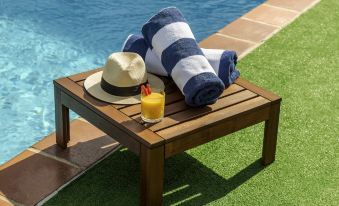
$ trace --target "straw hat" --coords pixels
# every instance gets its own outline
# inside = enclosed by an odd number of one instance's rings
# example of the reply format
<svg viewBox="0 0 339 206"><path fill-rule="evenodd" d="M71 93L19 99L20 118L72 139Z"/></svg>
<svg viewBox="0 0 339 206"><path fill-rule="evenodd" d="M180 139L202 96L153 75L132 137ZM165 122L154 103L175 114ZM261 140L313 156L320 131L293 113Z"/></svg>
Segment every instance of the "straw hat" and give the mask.
<svg viewBox="0 0 339 206"><path fill-rule="evenodd" d="M152 90L157 91L164 89L164 84L161 79L151 74L146 72L145 64L141 56L136 53L128 52L118 52L112 54L108 57L107 61L103 68L103 71L98 72L90 76L85 80L84 85L85 89L93 96L106 102L117 104L135 104L140 103L140 89L141 85L150 84Z"/></svg>

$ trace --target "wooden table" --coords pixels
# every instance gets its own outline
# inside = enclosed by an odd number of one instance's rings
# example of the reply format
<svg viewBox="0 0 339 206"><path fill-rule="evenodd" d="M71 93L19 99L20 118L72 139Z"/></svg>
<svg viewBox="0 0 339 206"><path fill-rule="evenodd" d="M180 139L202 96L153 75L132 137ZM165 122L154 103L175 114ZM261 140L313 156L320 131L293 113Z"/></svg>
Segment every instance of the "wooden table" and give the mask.
<svg viewBox="0 0 339 206"><path fill-rule="evenodd" d="M183 96L171 80L164 78L166 95L165 118L158 124L142 124L140 117L140 105L113 105L98 100L89 95L84 89L83 84L85 78L101 69L90 71L59 79L54 81L56 125L56 140L59 146L66 148L70 138L69 109L71 109L129 149L140 156L141 168L141 205L162 205L164 162L165 158L195 147L249 126L265 121L265 127L262 154L262 163L266 165L272 163L275 157L279 116L281 98L240 78L232 85L226 89L215 104L199 108L190 108L184 103Z"/></svg>

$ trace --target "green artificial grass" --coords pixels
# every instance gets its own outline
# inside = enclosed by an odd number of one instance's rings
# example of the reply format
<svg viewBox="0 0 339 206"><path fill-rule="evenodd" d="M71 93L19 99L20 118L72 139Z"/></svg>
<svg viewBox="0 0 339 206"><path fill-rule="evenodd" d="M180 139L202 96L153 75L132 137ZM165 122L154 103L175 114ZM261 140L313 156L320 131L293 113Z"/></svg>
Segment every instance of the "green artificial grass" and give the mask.
<svg viewBox="0 0 339 206"><path fill-rule="evenodd" d="M263 124L259 124L191 150L166 160L165 166L164 201L165 205L293 205L339 205L339 41L339 0L324 0L242 60L239 65L242 77L279 95L283 98L281 111L276 161L268 167L261 167L260 162L263 133ZM113 154L57 194L45 205L101 205L138 205L139 197L139 158L125 149Z"/></svg>

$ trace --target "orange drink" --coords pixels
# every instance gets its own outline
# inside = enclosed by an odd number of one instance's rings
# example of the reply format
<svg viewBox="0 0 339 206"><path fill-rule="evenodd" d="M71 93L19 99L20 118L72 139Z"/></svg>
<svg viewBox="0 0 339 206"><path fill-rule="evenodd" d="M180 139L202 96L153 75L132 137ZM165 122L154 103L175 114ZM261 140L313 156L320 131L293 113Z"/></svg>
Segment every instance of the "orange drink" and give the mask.
<svg viewBox="0 0 339 206"><path fill-rule="evenodd" d="M148 95L141 94L141 116L142 120L146 122L153 123L161 121L164 115L165 96L165 92L153 92Z"/></svg>

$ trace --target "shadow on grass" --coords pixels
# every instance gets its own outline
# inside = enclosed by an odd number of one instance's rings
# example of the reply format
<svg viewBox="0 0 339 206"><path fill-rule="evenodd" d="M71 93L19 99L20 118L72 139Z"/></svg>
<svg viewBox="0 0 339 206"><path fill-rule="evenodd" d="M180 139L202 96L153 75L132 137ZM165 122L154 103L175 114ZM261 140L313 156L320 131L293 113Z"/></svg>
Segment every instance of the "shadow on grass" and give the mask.
<svg viewBox="0 0 339 206"><path fill-rule="evenodd" d="M185 153L184 153L167 160L165 168L165 188L164 199L165 205L170 205L174 204L183 205L204 205L210 202L212 202L226 195L248 180L259 172L265 167L260 164L260 159L255 161L229 179L226 179L220 176L193 157ZM225 166L225 170L227 170L227 166Z"/></svg>
<svg viewBox="0 0 339 206"><path fill-rule="evenodd" d="M139 170L140 166L138 157L125 149L114 153L101 163L89 171L83 176L63 190L59 194L49 201L46 205L139 205ZM196 159L186 153L182 153L168 159L165 162L164 197L164 205L204 205L225 196L255 175L264 169L259 159L255 161L229 179L225 179L204 165ZM227 170L227 165L224 169Z"/></svg>

